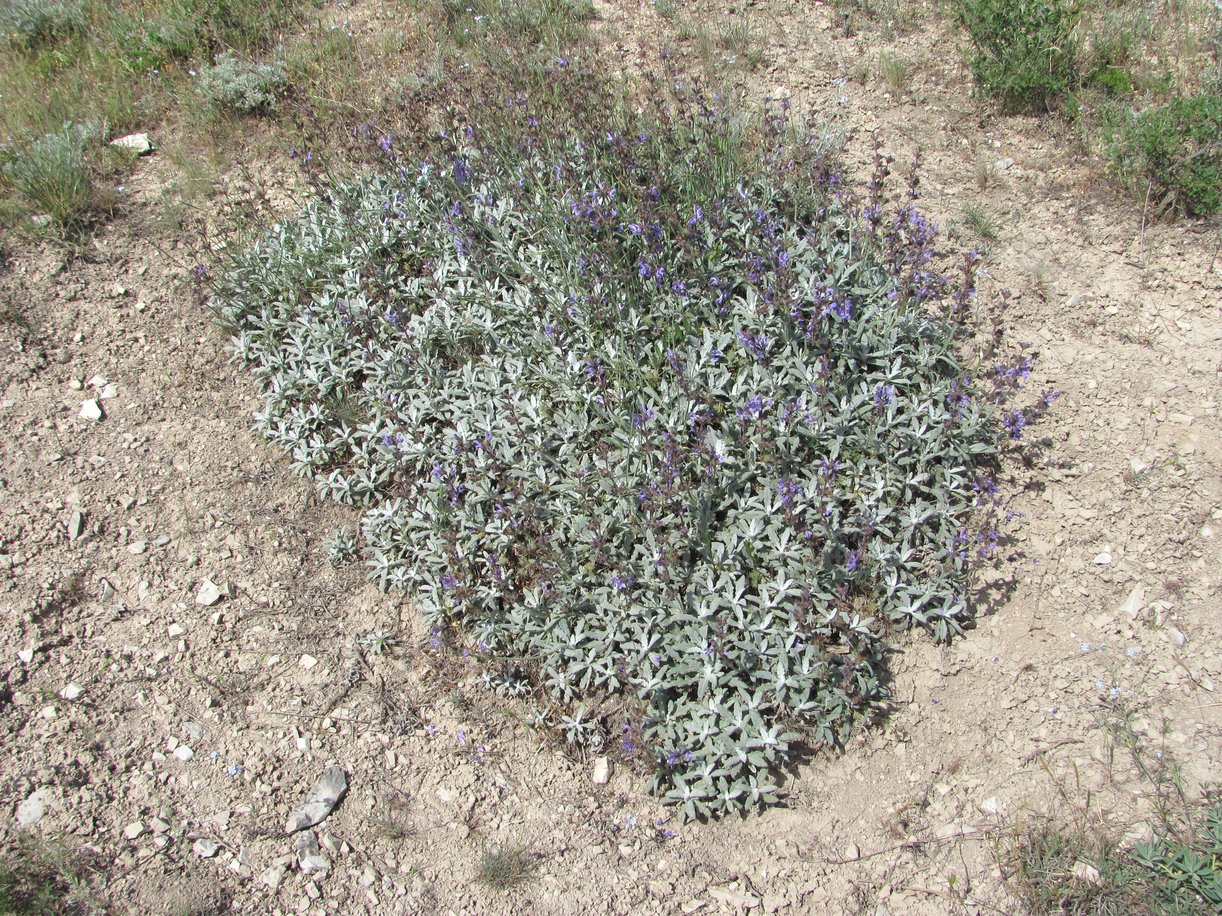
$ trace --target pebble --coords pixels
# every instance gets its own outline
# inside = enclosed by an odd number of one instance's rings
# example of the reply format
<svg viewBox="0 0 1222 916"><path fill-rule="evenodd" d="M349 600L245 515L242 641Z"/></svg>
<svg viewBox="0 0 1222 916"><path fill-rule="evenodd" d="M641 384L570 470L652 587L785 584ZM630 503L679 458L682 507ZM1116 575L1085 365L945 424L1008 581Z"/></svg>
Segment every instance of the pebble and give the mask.
<svg viewBox="0 0 1222 916"><path fill-rule="evenodd" d="M26 664L32 663L35 649L18 650L17 655L20 661Z"/></svg>
<svg viewBox="0 0 1222 916"><path fill-rule="evenodd" d="M145 553L148 545L146 541L141 540L130 543L127 547L128 552L134 555L139 555Z"/></svg>
<svg viewBox="0 0 1222 916"><path fill-rule="evenodd" d="M184 627L176 623L167 626L167 635L172 638L175 638L184 635L185 631Z"/></svg>
<svg viewBox="0 0 1222 916"><path fill-rule="evenodd" d="M65 700L74 701L84 694L84 688L74 682L70 682L66 687L61 690L59 695Z"/></svg>
<svg viewBox="0 0 1222 916"><path fill-rule="evenodd" d="M195 854L202 858L211 858L215 856L219 850L219 845L215 842L206 838L199 838L193 843L192 848Z"/></svg>
<svg viewBox="0 0 1222 916"><path fill-rule="evenodd" d="M332 855L337 856L340 854L342 845L340 840L333 834L328 832L319 833L319 840L320 846Z"/></svg>
<svg viewBox="0 0 1222 916"><path fill-rule="evenodd" d="M1123 607L1123 611L1131 619L1137 619L1145 605L1145 591L1143 586L1139 584L1134 587L1129 594Z"/></svg>
<svg viewBox="0 0 1222 916"><path fill-rule="evenodd" d="M303 873L310 874L325 872L331 868L331 861L321 850L317 839L313 833L306 831L298 834L295 845L297 856L298 866Z"/></svg>
<svg viewBox="0 0 1222 916"><path fill-rule="evenodd" d="M1010 169L1014 164L1014 160L1009 157L1005 157L996 161L993 166L1000 171L1004 171Z"/></svg>
<svg viewBox="0 0 1222 916"><path fill-rule="evenodd" d="M1188 640L1187 636L1177 628L1173 626L1169 626L1166 631L1171 640L1177 648L1181 648L1185 646Z"/></svg>
<svg viewBox="0 0 1222 916"><path fill-rule="evenodd" d="M145 834L145 825L141 822L137 821L130 824L124 828L123 833L124 837L129 840L134 840Z"/></svg>
<svg viewBox="0 0 1222 916"><path fill-rule="evenodd" d="M285 869L279 866L272 866L260 875L259 881L274 890L278 889L284 877Z"/></svg>
<svg viewBox="0 0 1222 916"><path fill-rule="evenodd" d="M173 754L178 760L185 762L190 761L194 756L194 752L188 745L180 745L174 749Z"/></svg>
<svg viewBox="0 0 1222 916"><path fill-rule="evenodd" d="M1082 860L1077 860L1070 871L1074 877L1087 883L1096 884L1100 883L1100 874L1097 868Z"/></svg>
<svg viewBox="0 0 1222 916"><path fill-rule="evenodd" d="M595 785L606 785L610 779L610 763L607 757L598 757L595 761L593 769L592 780Z"/></svg>
<svg viewBox="0 0 1222 916"><path fill-rule="evenodd" d="M138 156L145 155L152 152L154 148L147 133L133 133L110 141L110 146L127 150Z"/></svg>
<svg viewBox="0 0 1222 916"><path fill-rule="evenodd" d="M300 667L306 670L310 670L317 665L318 661L315 657L305 654L300 657L299 663Z"/></svg>
<svg viewBox="0 0 1222 916"><path fill-rule="evenodd" d="M844 850L844 859L848 861L856 860L860 858L860 847L855 843L849 843Z"/></svg>
<svg viewBox="0 0 1222 916"><path fill-rule="evenodd" d="M22 802L17 808L15 817L18 824L25 827L35 826L45 815L45 802L47 795L46 790L40 789L35 791Z"/></svg>
<svg viewBox="0 0 1222 916"><path fill-rule="evenodd" d="M201 585L195 600L197 604L207 607L216 604L221 598L221 589L215 583L206 578Z"/></svg>
<svg viewBox="0 0 1222 916"><path fill-rule="evenodd" d="M99 400L107 400L117 397L117 387L113 384L108 384L103 387L99 394Z"/></svg>
<svg viewBox="0 0 1222 916"><path fill-rule="evenodd" d="M103 412L97 400L91 399L83 402L81 408L79 416L84 419L95 421L99 421L103 419Z"/></svg>
<svg viewBox="0 0 1222 916"><path fill-rule="evenodd" d="M1095 557L1093 562L1097 565L1107 565L1112 563L1113 558L1110 552L1105 551L1099 554Z"/></svg>
<svg viewBox="0 0 1222 916"><path fill-rule="evenodd" d="M74 511L70 514L66 525L67 535L70 542L75 541L80 537L84 529L84 515L79 511Z"/></svg>

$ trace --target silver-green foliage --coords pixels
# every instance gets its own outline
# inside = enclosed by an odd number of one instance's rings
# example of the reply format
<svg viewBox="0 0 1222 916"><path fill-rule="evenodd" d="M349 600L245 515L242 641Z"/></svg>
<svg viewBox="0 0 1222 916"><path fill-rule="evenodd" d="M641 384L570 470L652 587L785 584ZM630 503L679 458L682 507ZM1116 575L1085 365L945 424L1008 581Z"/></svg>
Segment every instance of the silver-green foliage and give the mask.
<svg viewBox="0 0 1222 916"><path fill-rule="evenodd" d="M965 527L974 502L975 467L997 450L987 410L975 401L952 349L951 328L930 316L946 284L927 264L932 229L909 207L869 229L817 185L792 177L742 173L690 191L655 177L679 160L653 139L609 136L604 143L524 144L512 153L476 152L338 186L238 257L218 283L214 307L233 335L236 358L252 366L265 391L259 426L327 496L363 507L369 573L381 586L408 589L437 633L455 633L499 671L489 683L530 687L569 741L604 740L611 732L654 773L651 787L690 816L717 814L776 801L776 769L801 745L832 745L885 695L880 680L886 630L916 624L945 640L965 617Z"/></svg>
<svg viewBox="0 0 1222 916"><path fill-rule="evenodd" d="M281 65L270 63L257 63L238 59L227 53L217 56L213 65L203 68L199 74L196 88L201 97L212 106L241 113L250 113L273 110L285 89L288 81L287 73Z"/></svg>

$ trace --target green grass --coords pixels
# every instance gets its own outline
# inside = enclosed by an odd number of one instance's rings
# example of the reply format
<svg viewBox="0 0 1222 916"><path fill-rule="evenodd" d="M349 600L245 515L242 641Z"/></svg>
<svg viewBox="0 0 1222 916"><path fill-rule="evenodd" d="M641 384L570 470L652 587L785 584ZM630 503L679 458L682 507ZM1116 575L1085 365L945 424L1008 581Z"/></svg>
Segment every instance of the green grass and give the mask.
<svg viewBox="0 0 1222 916"><path fill-rule="evenodd" d="M13 151L0 167L0 174L34 213L41 215L53 227L61 229L73 226L99 205L99 195L85 164L85 149L96 137L97 127L67 123L59 129Z"/></svg>
<svg viewBox="0 0 1222 916"><path fill-rule="evenodd" d="M0 852L0 914L7 916L55 916L106 912L105 905L98 899L91 886L95 875L89 862L82 856L70 853L51 844L29 837Z"/></svg>
<svg viewBox="0 0 1222 916"><path fill-rule="evenodd" d="M1105 826L1067 825L1042 820L1030 823L1011 836L1006 863L1014 889L1029 911L1036 916L1067 914L1086 916L1202 916L1222 912L1222 804L1216 803L1181 824L1164 822L1151 842L1126 849Z"/></svg>
<svg viewBox="0 0 1222 916"><path fill-rule="evenodd" d="M977 236L987 241L994 241L998 238L1001 228L1001 221L989 212L982 204L971 202L964 206L964 222Z"/></svg>
<svg viewBox="0 0 1222 916"><path fill-rule="evenodd" d="M908 68L904 61L898 57L885 51L879 51L878 68L879 75L886 86L893 92L901 92L906 88L909 78Z"/></svg>
<svg viewBox="0 0 1222 916"><path fill-rule="evenodd" d="M482 852L478 868L477 878L480 883L498 890L506 890L523 882L533 875L536 869L536 860L529 850L523 847L506 845L486 849Z"/></svg>

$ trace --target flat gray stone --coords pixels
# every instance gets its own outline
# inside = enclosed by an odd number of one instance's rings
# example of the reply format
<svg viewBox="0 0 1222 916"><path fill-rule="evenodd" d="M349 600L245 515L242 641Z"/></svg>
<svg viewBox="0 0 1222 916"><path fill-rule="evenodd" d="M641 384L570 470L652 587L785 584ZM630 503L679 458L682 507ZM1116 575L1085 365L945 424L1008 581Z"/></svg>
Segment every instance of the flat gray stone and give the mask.
<svg viewBox="0 0 1222 916"><path fill-rule="evenodd" d="M326 768L300 804L293 811L286 822L285 833L291 834L316 825L325 819L333 810L348 788L347 776L343 769L337 766L331 766Z"/></svg>
<svg viewBox="0 0 1222 916"><path fill-rule="evenodd" d="M26 827L34 826L42 819L45 813L45 803L47 796L46 790L40 789L35 791L18 806L15 817L19 825Z"/></svg>

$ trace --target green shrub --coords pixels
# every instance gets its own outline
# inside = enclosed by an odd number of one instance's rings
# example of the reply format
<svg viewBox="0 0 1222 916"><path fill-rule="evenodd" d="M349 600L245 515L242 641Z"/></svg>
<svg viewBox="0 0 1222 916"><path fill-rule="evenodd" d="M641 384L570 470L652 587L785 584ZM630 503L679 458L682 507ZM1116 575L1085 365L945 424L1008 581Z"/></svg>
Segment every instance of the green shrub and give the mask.
<svg viewBox="0 0 1222 916"><path fill-rule="evenodd" d="M82 0L0 0L0 32L20 44L33 49L83 30L86 22L85 9Z"/></svg>
<svg viewBox="0 0 1222 916"><path fill-rule="evenodd" d="M94 187L86 169L85 150L97 137L97 129L77 124L67 124L60 129L14 151L0 167L5 181L13 187L35 213L44 215L56 226L66 226L78 221L94 203Z"/></svg>
<svg viewBox="0 0 1222 916"><path fill-rule="evenodd" d="M335 186L232 262L216 283L214 305L240 360L252 366L265 385L259 426L326 495L365 507L362 531L370 574L382 587L409 588L439 647L458 641L488 664L490 684L535 699L538 721L561 730L567 742L615 752L653 772L652 788L690 817L727 812L776 801L775 773L801 746L833 746L882 700L884 639L891 629L916 625L946 640L966 621L969 567L996 536L972 527L973 510L996 490L978 474L997 452L994 414L953 354L954 325L935 316L961 312L972 292L933 270L936 229L907 203L885 216L878 200L859 219L818 139L771 117L754 126L713 106L658 122L624 116L568 136L511 95L508 138L468 126L421 164L395 158L393 137L375 138L393 165L386 173ZM1019 436L1027 415L1011 410L1006 426Z"/></svg>
<svg viewBox="0 0 1222 916"><path fill-rule="evenodd" d="M973 44L970 65L978 91L999 101L1007 112L1048 111L1074 87L1075 73L1074 27L1078 18L1072 7L1063 0L963 0L961 14Z"/></svg>
<svg viewBox="0 0 1222 916"><path fill-rule="evenodd" d="M1166 105L1139 111L1113 110L1107 119L1105 134L1109 155L1120 174L1139 190L1151 189L1153 200L1191 216L1209 216L1222 210L1222 89L1210 88L1191 96L1178 96Z"/></svg>
<svg viewBox="0 0 1222 916"><path fill-rule="evenodd" d="M1111 96L1123 96L1132 92L1134 87L1131 79L1126 70L1121 67L1110 65L1104 65L1097 68L1090 73L1086 81L1087 85L1094 87Z"/></svg>
<svg viewBox="0 0 1222 916"><path fill-rule="evenodd" d="M287 74L279 64L257 63L240 60L227 53L217 56L214 65L203 68L198 77L197 90L206 102L215 108L242 113L268 112L274 109L287 84Z"/></svg>

